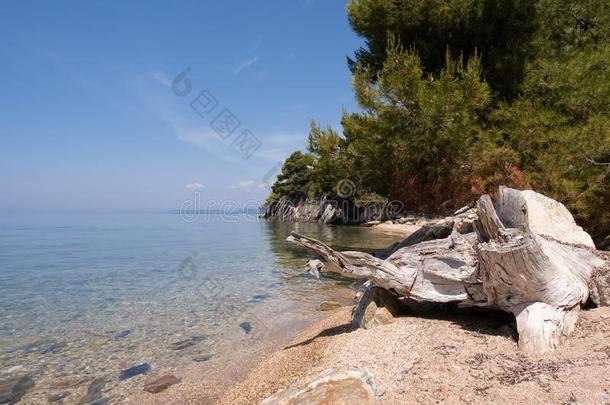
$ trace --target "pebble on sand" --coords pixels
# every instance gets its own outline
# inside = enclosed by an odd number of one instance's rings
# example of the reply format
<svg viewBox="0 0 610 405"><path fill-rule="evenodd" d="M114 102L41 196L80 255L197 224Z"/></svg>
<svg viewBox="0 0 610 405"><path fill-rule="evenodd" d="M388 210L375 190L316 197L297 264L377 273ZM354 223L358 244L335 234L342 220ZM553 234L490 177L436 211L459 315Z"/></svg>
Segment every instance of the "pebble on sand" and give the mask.
<svg viewBox="0 0 610 405"><path fill-rule="evenodd" d="M106 383L106 379L103 377L98 377L92 381L88 387L86 395L79 400L78 404L105 403L105 399L102 396L102 390Z"/></svg>
<svg viewBox="0 0 610 405"><path fill-rule="evenodd" d="M179 383L182 380L172 375L165 375L148 383L147 383L144 388L145 391L152 393L158 393L165 390L172 385Z"/></svg>
<svg viewBox="0 0 610 405"><path fill-rule="evenodd" d="M119 374L119 380L125 380L133 377L138 375L147 373L151 368L149 364L147 363L144 363L140 364L124 370Z"/></svg>
<svg viewBox="0 0 610 405"><path fill-rule="evenodd" d="M252 324L249 322L241 322L239 326L248 334L252 331Z"/></svg>
<svg viewBox="0 0 610 405"><path fill-rule="evenodd" d="M325 301L320 304L320 310L323 311L328 311L336 309L341 308L341 304L336 301L330 300L326 301Z"/></svg>
<svg viewBox="0 0 610 405"><path fill-rule="evenodd" d="M203 355L197 356L193 358L193 361L198 362L205 362L211 359L214 356L211 354L207 354Z"/></svg>
<svg viewBox="0 0 610 405"><path fill-rule="evenodd" d="M13 404L19 401L27 391L34 386L34 381L30 375L24 375L22 376L16 376L4 380L0 380L0 404Z"/></svg>

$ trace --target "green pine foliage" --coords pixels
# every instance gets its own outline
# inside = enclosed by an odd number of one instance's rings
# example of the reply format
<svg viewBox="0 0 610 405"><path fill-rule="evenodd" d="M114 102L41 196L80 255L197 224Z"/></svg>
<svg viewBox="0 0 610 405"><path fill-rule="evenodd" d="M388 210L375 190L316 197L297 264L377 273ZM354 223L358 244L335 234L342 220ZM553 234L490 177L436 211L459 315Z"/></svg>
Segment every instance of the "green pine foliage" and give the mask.
<svg viewBox="0 0 610 405"><path fill-rule="evenodd" d="M498 184L538 190L566 204L595 238L610 234L610 2L604 0L353 0L348 5L348 21L366 43L347 61L353 73L353 88L361 110L343 113L341 133L313 122L308 141L308 153L295 153L287 160L269 201L284 195L293 198L332 195L339 180L350 179L356 186L355 201L363 201L390 198L402 200L410 209L439 210L456 206L484 191L493 191Z"/></svg>
<svg viewBox="0 0 610 405"><path fill-rule="evenodd" d="M307 198L313 194L312 188L313 182L312 170L314 161L314 157L310 154L299 151L295 151L285 161L275 183L272 186L272 192L267 201L271 203L278 200L279 198L284 197L294 201L299 201Z"/></svg>

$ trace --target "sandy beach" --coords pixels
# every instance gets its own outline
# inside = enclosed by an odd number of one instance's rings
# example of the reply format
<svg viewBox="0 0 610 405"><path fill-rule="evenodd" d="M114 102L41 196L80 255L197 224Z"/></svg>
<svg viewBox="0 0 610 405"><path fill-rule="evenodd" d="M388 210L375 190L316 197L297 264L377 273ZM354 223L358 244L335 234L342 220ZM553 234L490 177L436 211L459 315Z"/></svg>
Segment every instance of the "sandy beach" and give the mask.
<svg viewBox="0 0 610 405"><path fill-rule="evenodd" d="M379 404L431 403L574 403L597 404L610 402L610 308L606 307L583 312L575 333L564 346L555 352L542 356L530 356L518 351L514 331L509 325L506 318L495 318L483 315L465 315L443 312L396 318L393 323L368 330L352 330L350 323L350 308L343 308L296 337L292 343L275 352L251 371L244 381L234 386L218 400L217 404L255 404L279 390L300 383L328 368L353 367L364 368L375 376Z"/></svg>
<svg viewBox="0 0 610 405"><path fill-rule="evenodd" d="M416 225L391 223L380 223L382 224L375 225L370 228L375 231L387 233L395 235L399 235L405 237L405 238L422 226Z"/></svg>
<svg viewBox="0 0 610 405"><path fill-rule="evenodd" d="M540 356L528 355L518 350L516 329L513 316L498 312L466 312L444 307L429 307L395 319L392 323L368 329L355 329L351 324L352 307L357 303L348 290L340 297L344 307L319 315L322 319L303 330L303 326L294 325L293 329L277 332L285 338L252 347L248 357L241 360L242 367L229 374L202 373L196 366L178 373L183 382L155 395L143 392L132 399L135 403L198 404L202 403L227 404L257 404L266 398L286 388L302 385L311 378L329 369L352 368L365 369L374 376L377 399L379 404L442 403L536 403L589 404L610 403L610 306L583 311L577 328L566 344L554 352ZM372 227L375 232L398 234L405 238L420 227L412 225L382 224Z"/></svg>
<svg viewBox="0 0 610 405"><path fill-rule="evenodd" d="M238 382L213 400L217 404L255 404L283 389L299 385L330 368L362 368L374 375L379 404L438 403L536 403L589 404L610 403L610 306L583 311L575 333L559 350L538 357L518 351L514 318L504 313L471 313L447 309L425 310L395 318L394 322L367 330L353 328L351 324L352 305L346 305L295 336L290 343L271 351ZM377 232L402 234L405 238L420 227L412 225L381 224L371 228ZM175 403L197 403L179 400Z"/></svg>

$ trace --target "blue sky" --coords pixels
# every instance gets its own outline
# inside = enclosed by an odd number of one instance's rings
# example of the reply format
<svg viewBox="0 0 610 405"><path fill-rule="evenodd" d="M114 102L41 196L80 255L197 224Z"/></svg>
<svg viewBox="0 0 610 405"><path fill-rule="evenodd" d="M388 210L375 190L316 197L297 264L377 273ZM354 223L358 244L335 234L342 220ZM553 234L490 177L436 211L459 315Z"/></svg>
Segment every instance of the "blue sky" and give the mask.
<svg viewBox="0 0 610 405"><path fill-rule="evenodd" d="M0 112L0 211L148 211L176 209L198 191L203 201L231 199L241 204L249 199L263 200L269 192L260 184L292 150L304 147L311 118L338 128L342 109L356 109L346 57L363 43L348 27L345 0L256 0L252 1L127 1L59 1L55 2L3 1L0 16ZM226 108L241 122L239 128L225 141L212 129L210 122ZM246 161L237 145L230 144L246 128L262 143L259 149ZM190 105L204 89L218 101L216 109L202 119ZM172 81L189 66L190 94L178 97L172 90Z"/></svg>

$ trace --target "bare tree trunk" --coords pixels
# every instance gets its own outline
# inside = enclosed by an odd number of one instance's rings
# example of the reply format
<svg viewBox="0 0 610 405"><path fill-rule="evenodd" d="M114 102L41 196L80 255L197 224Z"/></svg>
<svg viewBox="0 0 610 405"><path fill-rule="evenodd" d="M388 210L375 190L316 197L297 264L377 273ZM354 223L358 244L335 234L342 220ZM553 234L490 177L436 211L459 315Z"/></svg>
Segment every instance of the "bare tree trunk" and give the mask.
<svg viewBox="0 0 610 405"><path fill-rule="evenodd" d="M307 266L311 273L318 275L320 271L331 271L357 280L370 280L372 286L383 288L398 296L426 302L456 302L463 306L480 306L500 309L515 314L520 337L519 344L523 350L540 353L557 347L574 330L580 307L589 298L589 285L594 285L596 296L607 296L607 283L590 284L592 274L610 274L610 263L591 248L584 233L565 212L562 205L536 193L501 188L497 213L489 196L483 195L477 203L478 219L475 223L476 233L464 235L452 234L446 238L422 242L401 248L383 260L361 252L337 252L321 242L293 232L288 240L314 251L320 259L310 261ZM558 213L556 223L553 215L545 215L544 221L531 219L532 211L539 213L546 206Z"/></svg>

